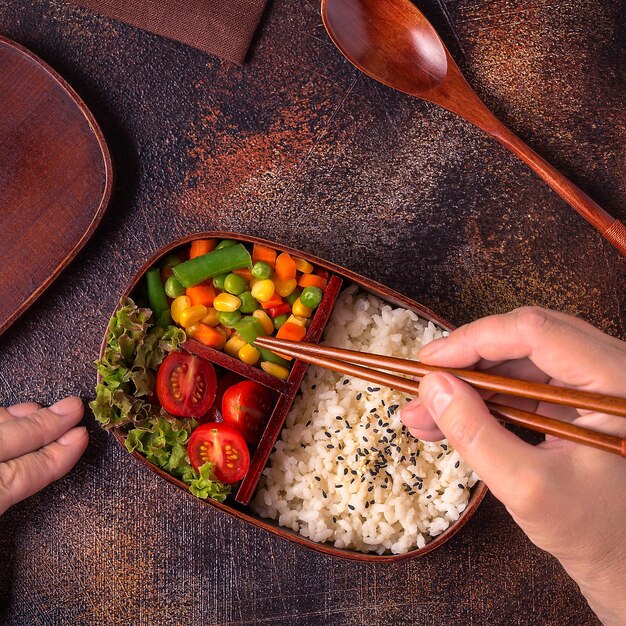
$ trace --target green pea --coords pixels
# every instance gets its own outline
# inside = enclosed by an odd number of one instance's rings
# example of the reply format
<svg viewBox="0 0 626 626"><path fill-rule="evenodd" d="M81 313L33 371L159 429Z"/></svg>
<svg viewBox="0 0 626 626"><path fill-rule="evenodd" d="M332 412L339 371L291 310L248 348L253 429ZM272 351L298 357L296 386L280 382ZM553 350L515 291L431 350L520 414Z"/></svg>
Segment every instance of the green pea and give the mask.
<svg viewBox="0 0 626 626"><path fill-rule="evenodd" d="M241 317L241 313L238 311L231 312L219 312L218 317L219 322L224 326L228 328L232 328L236 323L240 321Z"/></svg>
<svg viewBox="0 0 626 626"><path fill-rule="evenodd" d="M229 274L220 274L222 275L215 276L213 279L213 286L218 289L222 291L224 291L225 287L225 280L228 275Z"/></svg>
<svg viewBox="0 0 626 626"><path fill-rule="evenodd" d="M173 254L168 254L161 263L161 268L168 267L176 267L182 263L181 259L177 256Z"/></svg>
<svg viewBox="0 0 626 626"><path fill-rule="evenodd" d="M302 291L298 286L290 295L286 297L286 301L288 302L290 306L293 306L294 302L299 298L302 292Z"/></svg>
<svg viewBox="0 0 626 626"><path fill-rule="evenodd" d="M176 278L175 276L170 276L167 280L165 284L165 292L167 296L174 299L185 294L186 290L185 289Z"/></svg>
<svg viewBox="0 0 626 626"><path fill-rule="evenodd" d="M245 291L239 295L241 302L239 309L242 313L252 313L258 309L258 303L252 295L250 291Z"/></svg>
<svg viewBox="0 0 626 626"><path fill-rule="evenodd" d="M246 290L247 285L245 279L237 274L232 273L227 275L224 281L224 289L228 292L234 295L238 295L242 293Z"/></svg>
<svg viewBox="0 0 626 626"><path fill-rule="evenodd" d="M272 275L272 270L271 266L267 263L262 261L257 261L253 266L251 272L254 278L261 280L269 279Z"/></svg>
<svg viewBox="0 0 626 626"><path fill-rule="evenodd" d="M300 296L300 300L303 305L312 309L317 308L321 302L323 293L319 287L311 286L305 288L302 292Z"/></svg>
<svg viewBox="0 0 626 626"><path fill-rule="evenodd" d="M277 330L281 328L286 322L287 321L289 316L286 314L282 314L272 319L273 320L273 324L275 329Z"/></svg>
<svg viewBox="0 0 626 626"><path fill-rule="evenodd" d="M220 242L216 247L216 249L220 249L236 245L237 242L232 240L226 239Z"/></svg>

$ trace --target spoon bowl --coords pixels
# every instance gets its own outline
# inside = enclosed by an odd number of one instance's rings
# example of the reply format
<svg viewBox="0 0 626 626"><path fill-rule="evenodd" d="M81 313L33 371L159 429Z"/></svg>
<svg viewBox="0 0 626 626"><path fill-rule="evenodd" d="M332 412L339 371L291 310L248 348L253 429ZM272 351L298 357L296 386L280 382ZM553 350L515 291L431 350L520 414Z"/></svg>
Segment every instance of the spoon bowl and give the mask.
<svg viewBox="0 0 626 626"><path fill-rule="evenodd" d="M348 60L367 75L392 88L434 103L455 113L482 129L521 159L575 210L601 233L613 246L626 256L626 226L606 212L593 200L529 147L494 116L469 85L435 30L422 13L408 0L322 0L322 19L331 39Z"/></svg>

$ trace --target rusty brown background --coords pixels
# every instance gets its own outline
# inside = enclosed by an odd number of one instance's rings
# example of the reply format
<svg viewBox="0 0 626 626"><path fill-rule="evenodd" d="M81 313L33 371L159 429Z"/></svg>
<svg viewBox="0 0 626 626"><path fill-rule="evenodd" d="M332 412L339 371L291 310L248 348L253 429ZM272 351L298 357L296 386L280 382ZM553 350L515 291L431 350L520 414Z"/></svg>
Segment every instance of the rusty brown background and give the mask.
<svg viewBox="0 0 626 626"><path fill-rule="evenodd" d="M625 265L611 247L506 150L451 114L373 83L345 62L324 34L317 0L274 0L263 22L247 66L238 67L56 0L0 0L0 32L31 48L73 84L98 118L113 151L118 179L114 201L93 239L42 298L0 340L0 402L33 399L46 404L73 392L89 400L95 383L92 364L116 298L148 254L177 236L208 228L232 229L285 241L378 279L420 301L457 323L531 302L577 314L617 336L625 337ZM431 624L584 625L597 623L581 595L556 562L531 544L490 495L465 529L442 548L420 559L399 565L360 565L316 555L202 506L141 468L86 416L92 443L76 469L64 479L0 517L0 620L10 625L241 624ZM624 3L620 0L421 0L419 4L434 22L473 85L504 121L618 218L626 220Z"/></svg>

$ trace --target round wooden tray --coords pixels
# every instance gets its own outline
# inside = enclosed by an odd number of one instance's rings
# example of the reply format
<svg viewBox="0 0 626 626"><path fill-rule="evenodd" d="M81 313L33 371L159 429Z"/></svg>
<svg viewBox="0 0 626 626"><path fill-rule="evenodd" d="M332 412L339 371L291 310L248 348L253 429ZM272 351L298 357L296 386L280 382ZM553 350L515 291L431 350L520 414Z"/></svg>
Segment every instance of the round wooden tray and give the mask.
<svg viewBox="0 0 626 626"><path fill-rule="evenodd" d="M69 85L53 70L25 48L0 35L0 334L26 310L76 255L92 234L101 219L110 199L113 179L110 155L101 131L87 107Z"/></svg>

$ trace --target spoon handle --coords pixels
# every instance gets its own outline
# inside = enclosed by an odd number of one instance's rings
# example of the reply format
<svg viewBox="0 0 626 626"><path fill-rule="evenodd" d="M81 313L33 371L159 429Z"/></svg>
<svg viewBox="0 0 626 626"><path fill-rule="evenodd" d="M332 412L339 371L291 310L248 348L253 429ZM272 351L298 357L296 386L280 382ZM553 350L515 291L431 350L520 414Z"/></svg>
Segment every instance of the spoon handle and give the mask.
<svg viewBox="0 0 626 626"><path fill-rule="evenodd" d="M485 119L484 115L479 126L523 161L575 210L601 233L622 255L626 256L626 226L621 221L614 218L603 209L591 198L527 145L489 111L489 116L493 119Z"/></svg>

